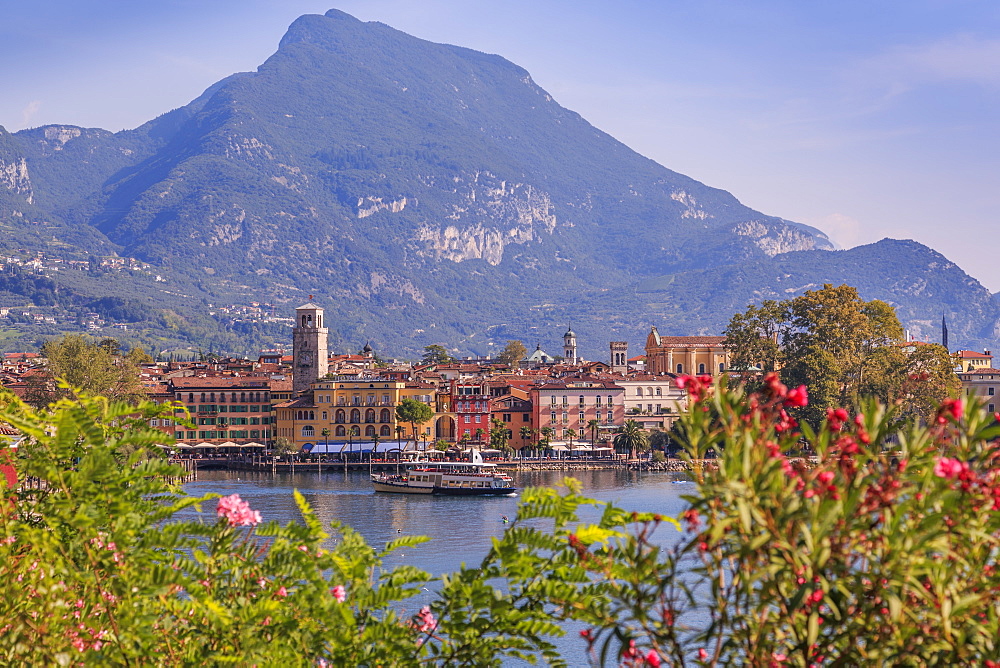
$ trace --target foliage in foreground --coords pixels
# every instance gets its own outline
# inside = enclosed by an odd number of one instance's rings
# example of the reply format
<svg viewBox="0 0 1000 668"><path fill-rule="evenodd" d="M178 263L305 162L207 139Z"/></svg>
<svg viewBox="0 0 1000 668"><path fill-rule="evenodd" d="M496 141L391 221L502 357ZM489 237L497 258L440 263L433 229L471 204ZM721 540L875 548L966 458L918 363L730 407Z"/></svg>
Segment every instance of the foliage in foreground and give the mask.
<svg viewBox="0 0 1000 668"><path fill-rule="evenodd" d="M798 429L786 411L807 401L805 389L788 390L773 377L752 396L685 377L693 403L685 427L697 486L679 534L662 515L629 512L584 498L572 482L564 494L548 489L525 490L515 523L492 546L481 563L435 579L413 567L385 568L383 559L394 550L423 540L407 536L376 551L348 526L334 525L329 534L298 494L303 523L269 524L237 497L191 499L164 481L175 471L164 461L133 455L164 436L143 422L170 407L116 403L101 398L73 397L39 411L8 397L0 417L32 440L18 459L19 474L48 481L46 490L5 492L0 537L0 662L7 664L310 665L500 665L508 656L557 665L565 662L552 642L571 618L586 627L578 640L594 664L803 666L820 665L983 665L999 656L996 557L1000 527L1000 480L995 469L997 428L990 415L953 401L944 404L930 428L893 432L893 411L872 403L856 416L833 409L818 430ZM785 456L805 440L819 455L815 466ZM217 513L213 522L179 519L177 514L204 505ZM424 586L437 591L430 606L416 604ZM600 506L593 523L579 520L585 506ZM719 454L714 466L698 461L709 448Z"/></svg>

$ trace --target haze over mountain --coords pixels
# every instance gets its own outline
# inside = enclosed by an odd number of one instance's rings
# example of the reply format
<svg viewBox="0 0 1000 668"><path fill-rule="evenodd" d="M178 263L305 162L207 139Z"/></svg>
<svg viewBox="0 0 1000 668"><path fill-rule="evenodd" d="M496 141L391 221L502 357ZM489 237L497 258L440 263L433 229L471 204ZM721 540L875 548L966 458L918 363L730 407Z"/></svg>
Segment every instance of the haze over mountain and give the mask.
<svg viewBox="0 0 1000 668"><path fill-rule="evenodd" d="M837 252L821 231L748 209L726 191L711 188L641 156L554 101L524 70L498 56L430 42L332 10L323 16L305 15L292 24L275 54L254 72L231 75L188 105L124 133L56 125L0 135L0 250L23 248L69 258L116 253L152 264L149 276L57 274L50 290L54 302L88 310L106 294L118 295L138 339L156 346L183 340L228 351L288 338L282 329L231 329L207 304L259 301L282 304L289 311L312 293L327 310L335 348L356 349L367 340L391 354L413 354L428 343L445 343L461 352L486 353L513 337L554 350L566 323L573 322L584 357L604 359L608 340L623 339L638 347L651 324L672 335L719 333L733 312L760 298L785 298L827 282L856 285L864 298L891 302L916 337L937 340L940 317L947 314L952 346L986 346L996 336L1000 309L985 288L935 251L912 241L889 241ZM7 301L39 290L7 281Z"/></svg>

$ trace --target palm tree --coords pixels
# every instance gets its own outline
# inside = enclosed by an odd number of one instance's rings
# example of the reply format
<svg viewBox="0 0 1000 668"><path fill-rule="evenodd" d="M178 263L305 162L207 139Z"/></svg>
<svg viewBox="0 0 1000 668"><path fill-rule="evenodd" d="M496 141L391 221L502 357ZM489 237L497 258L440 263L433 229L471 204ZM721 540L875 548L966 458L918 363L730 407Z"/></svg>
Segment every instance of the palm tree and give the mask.
<svg viewBox="0 0 1000 668"><path fill-rule="evenodd" d="M591 437L591 448L595 447L596 436L596 432L600 422L596 419L592 419L587 422L587 427L590 431Z"/></svg>
<svg viewBox="0 0 1000 668"><path fill-rule="evenodd" d="M570 428L565 431L565 435L568 440L569 438L569 448L571 454L573 450L573 441L578 435L575 429Z"/></svg>
<svg viewBox="0 0 1000 668"><path fill-rule="evenodd" d="M551 437L554 431L551 427L545 427L541 429L542 438L539 442L540 447L543 443L545 448L548 448Z"/></svg>
<svg viewBox="0 0 1000 668"><path fill-rule="evenodd" d="M329 428L324 427L321 431L322 436L324 437L324 450L327 451L328 449L328 438L331 432Z"/></svg>
<svg viewBox="0 0 1000 668"><path fill-rule="evenodd" d="M644 450L648 444L649 440L648 435L635 420L627 420L624 425L619 430L613 441L614 447L619 454L629 454L630 458L634 458L636 450Z"/></svg>
<svg viewBox="0 0 1000 668"><path fill-rule="evenodd" d="M485 433L484 429L480 427L475 430L475 437L478 445L481 447L482 443L482 439Z"/></svg>
<svg viewBox="0 0 1000 668"><path fill-rule="evenodd" d="M352 425L349 429L348 433L349 437L350 446L349 451L353 453L353 437L360 434L360 428L356 425Z"/></svg>
<svg viewBox="0 0 1000 668"><path fill-rule="evenodd" d="M526 445L530 444L533 433L532 428L526 425L521 427L519 431L519 435L522 441L521 450L523 450L526 446Z"/></svg>

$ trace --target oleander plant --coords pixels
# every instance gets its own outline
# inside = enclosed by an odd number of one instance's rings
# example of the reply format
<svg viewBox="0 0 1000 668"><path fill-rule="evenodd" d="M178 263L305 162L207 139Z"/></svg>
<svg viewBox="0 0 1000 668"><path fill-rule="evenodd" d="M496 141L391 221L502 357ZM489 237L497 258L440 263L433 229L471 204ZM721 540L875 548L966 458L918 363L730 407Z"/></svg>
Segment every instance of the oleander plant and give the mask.
<svg viewBox="0 0 1000 668"><path fill-rule="evenodd" d="M119 402L75 392L39 410L10 395L0 396L0 420L25 436L16 456L19 488L3 488L0 511L0 662L6 665L497 666L516 660L547 665L577 665L584 654L593 666L772 666L999 665L997 542L1000 531L1000 479L997 419L973 403L947 399L930 424L918 424L875 402L830 411L820 425L798 424L791 415L809 402L806 387L788 389L772 375L753 393L707 378L679 378L691 397L690 410L681 419L695 490L681 518L633 512L586 498L572 479L561 490L538 488L523 491L517 517L477 564L437 578L411 566L386 567L387 554L424 540L408 536L374 549L347 525L324 526L296 492L302 521L282 525L267 520L236 495L189 497L176 482L179 469L153 453L165 435L146 425L157 416L172 416L175 406ZM580 650L563 657L554 641L570 627ZM435 593L430 605L415 604L425 587Z"/></svg>

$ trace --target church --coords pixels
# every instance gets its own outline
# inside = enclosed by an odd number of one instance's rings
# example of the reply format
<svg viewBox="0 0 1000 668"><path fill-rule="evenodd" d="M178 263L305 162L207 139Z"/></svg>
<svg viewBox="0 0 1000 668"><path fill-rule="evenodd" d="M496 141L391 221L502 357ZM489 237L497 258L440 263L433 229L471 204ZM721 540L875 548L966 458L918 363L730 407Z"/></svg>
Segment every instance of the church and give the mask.
<svg viewBox="0 0 1000 668"><path fill-rule="evenodd" d="M714 375L725 373L729 366L729 354L725 346L725 336L661 336L654 325L646 339L646 371L656 375L666 373L696 375Z"/></svg>

